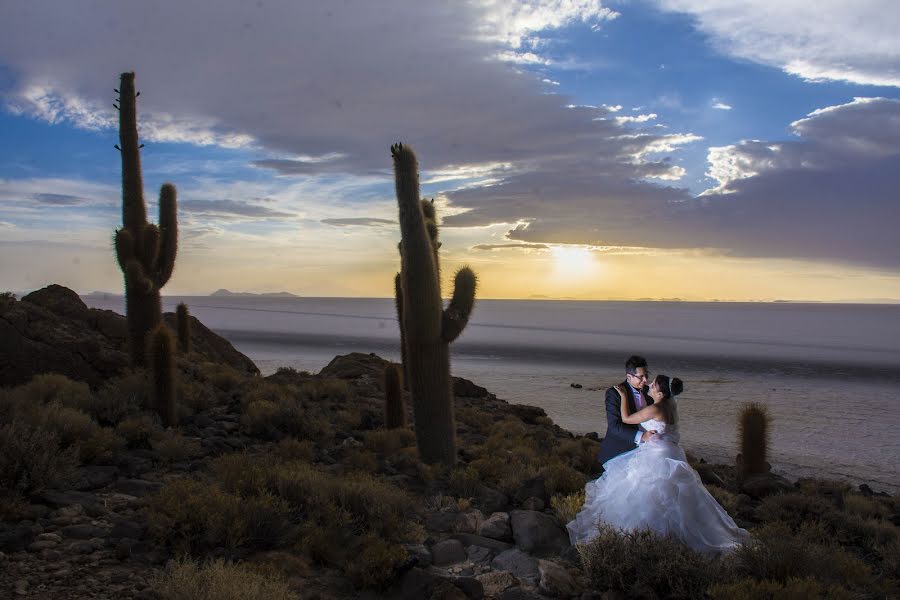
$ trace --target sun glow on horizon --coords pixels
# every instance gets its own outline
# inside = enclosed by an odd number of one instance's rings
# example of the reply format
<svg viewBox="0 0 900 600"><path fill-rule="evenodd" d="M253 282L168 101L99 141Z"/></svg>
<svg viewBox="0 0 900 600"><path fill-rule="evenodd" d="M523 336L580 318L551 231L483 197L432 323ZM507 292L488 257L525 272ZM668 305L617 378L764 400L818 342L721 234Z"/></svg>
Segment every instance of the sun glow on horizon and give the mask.
<svg viewBox="0 0 900 600"><path fill-rule="evenodd" d="M590 247L581 245L559 245L550 247L553 260L553 276L558 278L565 279L572 277L582 277L586 275L595 275L600 266L595 257Z"/></svg>

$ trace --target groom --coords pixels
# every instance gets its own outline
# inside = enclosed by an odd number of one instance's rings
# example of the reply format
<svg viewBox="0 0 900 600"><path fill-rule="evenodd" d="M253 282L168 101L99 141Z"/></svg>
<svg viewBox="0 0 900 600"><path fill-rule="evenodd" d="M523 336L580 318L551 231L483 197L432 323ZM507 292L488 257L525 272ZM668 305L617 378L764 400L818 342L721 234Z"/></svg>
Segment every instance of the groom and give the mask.
<svg viewBox="0 0 900 600"><path fill-rule="evenodd" d="M598 457L602 464L618 455L633 449L638 445L649 440L657 432L653 431L645 431L638 426L623 423L621 419L620 395L613 387L607 389L605 398L607 421L607 433L601 444L601 448ZM629 357L625 364L626 380L622 385L626 392L630 415L654 402L648 393L648 379L650 375L646 359L640 356L634 355Z"/></svg>

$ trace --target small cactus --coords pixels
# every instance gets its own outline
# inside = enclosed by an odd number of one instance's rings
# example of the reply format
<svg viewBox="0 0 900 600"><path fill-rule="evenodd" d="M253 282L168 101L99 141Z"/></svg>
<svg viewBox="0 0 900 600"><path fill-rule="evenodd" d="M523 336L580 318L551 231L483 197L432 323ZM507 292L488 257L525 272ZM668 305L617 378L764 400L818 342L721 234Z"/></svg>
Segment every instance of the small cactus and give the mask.
<svg viewBox="0 0 900 600"><path fill-rule="evenodd" d="M765 405L758 403L747 403L741 410L739 426L741 453L741 459L739 465L742 476L764 473L769 469L766 462L769 440L769 426L771 419L768 409Z"/></svg>
<svg viewBox="0 0 900 600"><path fill-rule="evenodd" d="M121 73L119 89L120 146L116 146L120 151L122 164L123 210L123 227L115 232L114 244L118 263L124 275L129 352L132 366L144 366L146 358L147 336L162 320L160 289L167 283L173 272L177 248L176 190L172 184L166 183L161 188L159 202L159 226L148 223L143 193L136 111L136 97L133 72Z"/></svg>
<svg viewBox="0 0 900 600"><path fill-rule="evenodd" d="M176 425L175 402L177 390L175 356L175 342L174 337L169 329L164 323L160 323L150 334L147 358L151 374L151 390L153 403L165 427L171 427Z"/></svg>
<svg viewBox="0 0 900 600"><path fill-rule="evenodd" d="M181 353L186 354L191 351L191 340L190 317L187 305L183 303L178 303L176 310L176 321L178 340L178 345Z"/></svg>
<svg viewBox="0 0 900 600"><path fill-rule="evenodd" d="M451 466L456 462L456 447L452 381L449 360L449 343L456 339L467 323L473 307L477 281L474 273L467 267L460 269L455 278L456 285L450 306L444 310L440 286L440 271L437 251L440 245L437 239L438 231L433 203L420 200L417 158L411 147L397 144L391 147L401 230L401 293L402 302L398 302L402 320L406 367L413 404L417 445L423 461L432 464L439 463Z"/></svg>
<svg viewBox="0 0 900 600"><path fill-rule="evenodd" d="M391 363L385 366L384 375L384 385L385 401L384 412L385 428L390 429L405 427L406 423L406 413L402 395L401 370L398 365Z"/></svg>

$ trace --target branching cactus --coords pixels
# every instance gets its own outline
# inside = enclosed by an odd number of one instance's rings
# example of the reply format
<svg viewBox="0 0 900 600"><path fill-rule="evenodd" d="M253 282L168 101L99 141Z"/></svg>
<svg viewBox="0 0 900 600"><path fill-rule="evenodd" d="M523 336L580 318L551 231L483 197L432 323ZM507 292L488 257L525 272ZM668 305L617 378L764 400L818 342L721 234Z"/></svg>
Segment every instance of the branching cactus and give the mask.
<svg viewBox="0 0 900 600"><path fill-rule="evenodd" d="M191 342L190 317L187 305L183 303L178 303L176 310L176 322L179 348L182 353L186 354L191 351Z"/></svg>
<svg viewBox="0 0 900 600"><path fill-rule="evenodd" d="M115 232L115 246L117 259L125 279L126 310L130 358L134 366L146 365L147 336L161 321L160 289L167 283L173 272L177 250L176 190L172 184L165 183L161 188L159 202L159 226L148 223L144 201L137 128L134 72L121 74L119 92L120 127L119 131L122 166L123 198L123 227Z"/></svg>
<svg viewBox="0 0 900 600"><path fill-rule="evenodd" d="M765 405L758 403L748 403L742 409L740 416L740 437L741 453L740 470L742 476L768 472L767 460L767 450L769 442L769 426L771 419L768 409Z"/></svg>
<svg viewBox="0 0 900 600"><path fill-rule="evenodd" d="M152 398L155 407L164 426L171 427L176 425L175 400L177 390L175 356L175 342L174 337L169 329L164 323L160 323L149 335L148 360L151 372Z"/></svg>
<svg viewBox="0 0 900 600"><path fill-rule="evenodd" d="M384 382L385 404L384 409L385 429L391 429L405 427L406 423L406 413L402 395L401 371L400 366L390 363L386 365L384 372Z"/></svg>
<svg viewBox="0 0 900 600"><path fill-rule="evenodd" d="M468 321L474 302L476 278L472 270L465 266L455 275L455 290L449 307L445 311L442 300L437 252L437 226L434 219L433 205L426 207L420 199L417 158L410 147L396 143L392 148L402 241L401 256L402 323L410 391L412 395L417 443L421 457L425 462L452 465L456 463L455 424L449 358L449 344L459 336Z"/></svg>

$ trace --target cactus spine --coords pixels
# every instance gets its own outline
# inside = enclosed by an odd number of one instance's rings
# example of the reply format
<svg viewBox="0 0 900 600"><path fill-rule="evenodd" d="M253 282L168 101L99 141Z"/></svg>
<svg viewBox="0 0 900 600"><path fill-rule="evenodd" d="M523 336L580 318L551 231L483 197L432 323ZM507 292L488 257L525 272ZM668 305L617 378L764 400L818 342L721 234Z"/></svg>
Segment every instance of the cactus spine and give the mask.
<svg viewBox="0 0 900 600"><path fill-rule="evenodd" d="M165 427L171 427L176 425L175 407L176 389L175 343L171 331L164 323L160 323L150 334L148 357L151 373L153 402L162 422Z"/></svg>
<svg viewBox="0 0 900 600"><path fill-rule="evenodd" d="M764 473L768 470L766 459L769 440L769 425L771 418L766 406L759 403L748 403L742 409L740 416L740 433L741 455L740 468L742 476Z"/></svg>
<svg viewBox="0 0 900 600"><path fill-rule="evenodd" d="M176 190L172 184L166 183L161 188L159 202L159 226L148 223L143 193L136 114L136 97L133 71L120 75L119 100L120 125L119 129L123 192L123 227L115 232L115 246L117 259L125 279L126 311L130 358L134 366L146 365L147 336L161 321L160 289L167 283L173 272L177 248Z"/></svg>
<svg viewBox="0 0 900 600"><path fill-rule="evenodd" d="M183 303L178 303L176 310L176 321L178 340L178 345L181 352L186 354L191 351L190 326L190 317L187 306Z"/></svg>
<svg viewBox="0 0 900 600"><path fill-rule="evenodd" d="M456 464L456 451L452 385L449 362L449 343L456 339L466 325L473 306L476 286L475 274L467 267L460 269L455 278L456 286L450 306L444 311L440 287L440 275L437 257L437 226L434 219L433 204L428 207L420 200L417 158L410 147L397 143L391 149L394 164L396 189L402 238L401 258L402 322L409 387L413 400L417 444L422 459L428 463Z"/></svg>
<svg viewBox="0 0 900 600"><path fill-rule="evenodd" d="M405 427L406 423L406 414L402 394L401 371L400 366L391 363L385 366L384 375L385 404L384 410L385 428L390 429Z"/></svg>

